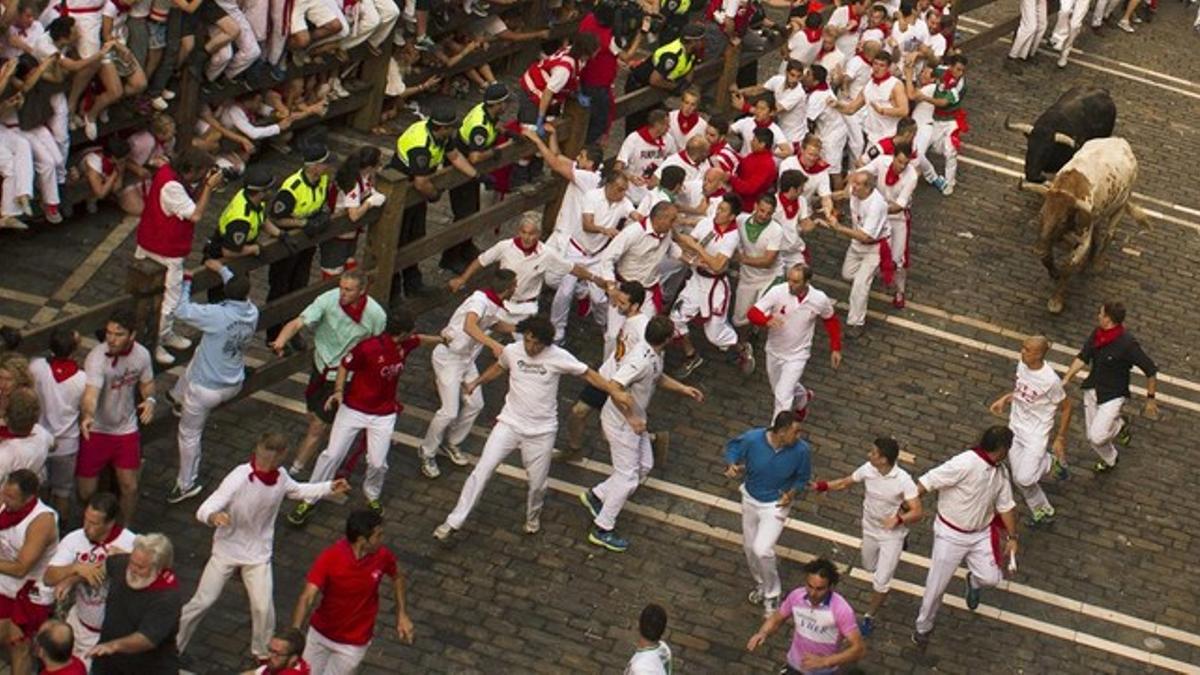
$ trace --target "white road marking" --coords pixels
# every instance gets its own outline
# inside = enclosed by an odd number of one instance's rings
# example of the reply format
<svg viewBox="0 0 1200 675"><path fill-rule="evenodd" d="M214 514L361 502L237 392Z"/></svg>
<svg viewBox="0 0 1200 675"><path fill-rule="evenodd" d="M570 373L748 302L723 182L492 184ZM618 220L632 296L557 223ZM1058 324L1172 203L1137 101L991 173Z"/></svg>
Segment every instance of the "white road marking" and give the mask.
<svg viewBox="0 0 1200 675"><path fill-rule="evenodd" d="M975 613L1009 624L1138 661L1184 673L1200 675L1200 668L1140 649L987 605L980 605ZM1090 616L1200 647L1200 635L1195 635L1016 583L1004 581L997 588ZM677 514L672 514L630 501L626 503L625 511L712 537L736 546L742 543L741 534ZM737 514L741 513L740 504L734 501L650 477L643 486ZM788 529L856 548L862 546L859 538L789 518L785 525ZM250 397L300 415L305 413L305 403L273 392L259 391ZM551 477L549 488L573 497L587 488ZM804 563L816 556L795 549L779 546L776 553L782 557ZM892 588L916 597L922 597L923 586L894 579ZM421 438L398 431L392 434L392 441L415 449L419 447ZM496 472L513 479L528 480L524 470L502 462ZM589 460L574 463L588 470L606 474L611 472L611 466ZM901 560L928 569L929 558L904 552ZM942 603L966 611L965 601L948 593ZM850 575L864 583L871 583L872 575L855 566ZM414 406L406 406L403 414L426 418L433 414L423 410L416 416ZM472 433L486 436L487 430L474 426ZM965 571L958 569L955 576L965 579ZM473 464L477 457L467 454ZM1099 612L1088 612L1092 607Z"/></svg>
<svg viewBox="0 0 1200 675"><path fill-rule="evenodd" d="M74 297L109 259L112 255L136 229L139 221L137 217L125 216L105 238L72 272L59 288L52 294L51 299L65 304ZM39 325L48 323L65 310L43 306L30 320L30 325Z"/></svg>

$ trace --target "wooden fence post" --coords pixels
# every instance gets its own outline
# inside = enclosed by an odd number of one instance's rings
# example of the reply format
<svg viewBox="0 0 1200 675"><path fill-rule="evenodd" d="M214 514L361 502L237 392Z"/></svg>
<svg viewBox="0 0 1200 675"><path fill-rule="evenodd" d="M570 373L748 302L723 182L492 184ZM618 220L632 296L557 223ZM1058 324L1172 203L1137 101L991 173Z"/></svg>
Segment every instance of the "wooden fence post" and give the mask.
<svg viewBox="0 0 1200 675"><path fill-rule="evenodd" d="M157 342L158 332L158 311L164 286L166 267L148 258L133 260L128 269L126 281L126 290L134 297L135 331L143 344L152 349Z"/></svg>
<svg viewBox="0 0 1200 675"><path fill-rule="evenodd" d="M405 204L410 190L411 182L398 172L385 168L378 176L377 186L387 198L378 221L368 229L368 236L365 267L373 272L375 278L370 289L370 295L385 307L389 307L392 291L392 282L395 271L395 257L398 245Z"/></svg>
<svg viewBox="0 0 1200 675"><path fill-rule="evenodd" d="M174 110L177 140L175 146L176 150L190 146L202 102L200 78L193 77L192 67L182 67L179 73L179 89ZM172 29L177 22L180 28L170 34L182 35L182 14L178 11L171 11L169 19ZM159 67L168 68L173 68L174 64L162 63ZM202 49L202 44L197 44L194 49Z"/></svg>
<svg viewBox="0 0 1200 675"><path fill-rule="evenodd" d="M351 119L351 126L361 132L368 133L379 123L386 94L386 88L393 47L393 42L389 39L381 47L381 53L370 57L362 62L361 72L363 80L370 84L369 92L366 103L354 113Z"/></svg>
<svg viewBox="0 0 1200 675"><path fill-rule="evenodd" d="M572 98L565 103L561 121L554 126L558 137L560 153L568 157L576 157L584 145L589 121L589 111ZM542 226L543 239L550 235L563 199L567 185L563 180L556 183L557 196L547 203L543 211ZM605 101L593 100L591 105L607 105Z"/></svg>
<svg viewBox="0 0 1200 675"><path fill-rule="evenodd" d="M722 69L716 85L716 107L718 112L722 114L728 114L731 110L732 105L730 93L730 88L735 84L740 60L740 44L728 41L723 54Z"/></svg>

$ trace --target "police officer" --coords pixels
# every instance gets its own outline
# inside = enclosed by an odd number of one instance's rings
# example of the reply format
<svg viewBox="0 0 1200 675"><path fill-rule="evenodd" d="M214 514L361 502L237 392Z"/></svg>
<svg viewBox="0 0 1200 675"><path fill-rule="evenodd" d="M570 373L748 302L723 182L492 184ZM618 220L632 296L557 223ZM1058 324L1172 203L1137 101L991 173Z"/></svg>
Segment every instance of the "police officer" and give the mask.
<svg viewBox="0 0 1200 675"><path fill-rule="evenodd" d="M328 225L329 211L325 208L333 162L330 152L323 145L313 144L304 150L304 166L284 179L271 204L269 217L274 226L283 231L281 237L286 244L289 231L303 230L311 235ZM315 247L308 247L270 265L268 276L269 289L267 298L268 302L305 287L308 283ZM268 343L273 342L283 325L277 324L267 330ZM289 344L299 352L305 346L298 334Z"/></svg>
<svg viewBox="0 0 1200 675"><path fill-rule="evenodd" d="M467 113L459 127L456 139L457 146L471 164L475 165L492 157L497 146L507 141L502 137L497 127L509 99L509 89L502 83L493 83L486 88L483 101L475 106ZM490 175L486 175L448 190L454 220L461 220L478 212L480 208L480 182L489 182ZM460 275L479 252L471 239L444 250L439 266Z"/></svg>
<svg viewBox="0 0 1200 675"><path fill-rule="evenodd" d="M665 44L656 49L650 57L631 69L626 82L626 94L646 86L650 86L674 92L680 92L690 85L693 71L703 47L704 29L698 25L690 24L683 28L681 37ZM629 115L626 119L626 130L631 132L645 125L647 111Z"/></svg>
<svg viewBox="0 0 1200 675"><path fill-rule="evenodd" d="M667 44L681 37L686 27L694 7L691 0L663 0L660 4L659 13L663 20L662 26L657 37L662 44Z"/></svg>
<svg viewBox="0 0 1200 675"><path fill-rule="evenodd" d="M424 202L404 208L399 241L400 248L425 236L427 203L439 200L441 193L432 181L432 177L445 162L451 163L457 170L471 179L477 179L480 175L451 141L459 123L453 109L442 104L433 108L429 117L411 124L396 140L396 153L389 166L409 176L414 189L426 198ZM420 293L424 290L419 267L413 264L401 271L402 288L406 294ZM393 289L401 287L394 278Z"/></svg>
<svg viewBox="0 0 1200 675"><path fill-rule="evenodd" d="M221 214L216 229L204 246L204 260L214 259L225 263L240 257L253 256L260 254L258 239L261 230L273 237L279 237L282 231L266 218L267 199L275 185L275 179L271 171L264 166L256 165L247 168L243 178L243 186L233 197ZM217 303L224 299L223 286L215 286L208 291L209 303Z"/></svg>

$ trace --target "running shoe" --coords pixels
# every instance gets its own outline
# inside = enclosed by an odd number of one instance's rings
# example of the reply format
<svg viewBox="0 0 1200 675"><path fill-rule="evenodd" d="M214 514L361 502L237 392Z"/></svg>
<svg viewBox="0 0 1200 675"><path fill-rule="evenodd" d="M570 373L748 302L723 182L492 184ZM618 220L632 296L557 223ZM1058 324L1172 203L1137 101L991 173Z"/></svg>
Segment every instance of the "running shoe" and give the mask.
<svg viewBox="0 0 1200 675"><path fill-rule="evenodd" d="M287 516L287 521L294 526L300 526L304 525L311 515L315 505L302 502Z"/></svg>
<svg viewBox="0 0 1200 675"><path fill-rule="evenodd" d="M457 446L449 444L443 444L438 448L438 453L447 457L455 466L464 466L470 463L469 459L465 453Z"/></svg>
<svg viewBox="0 0 1200 675"><path fill-rule="evenodd" d="M1116 443L1126 448L1130 445L1132 437L1132 419L1126 415L1121 415L1120 418L1122 425L1115 438Z"/></svg>
<svg viewBox="0 0 1200 675"><path fill-rule="evenodd" d="M178 484L173 485L166 499L169 504L177 504L200 494L203 490L203 486L197 483L186 489L181 488Z"/></svg>
<svg viewBox="0 0 1200 675"><path fill-rule="evenodd" d="M579 500L588 510L592 517L596 519L603 507L603 502L595 495L591 489L589 489L579 494Z"/></svg>
<svg viewBox="0 0 1200 675"><path fill-rule="evenodd" d="M589 531L588 541L595 545L603 547L614 552L623 552L627 550L629 542L616 534L614 530L602 530L594 527Z"/></svg>
<svg viewBox="0 0 1200 675"><path fill-rule="evenodd" d="M965 602L970 610L976 610L980 602L980 589L974 587L972 583L973 577L972 573L968 571L966 581Z"/></svg>

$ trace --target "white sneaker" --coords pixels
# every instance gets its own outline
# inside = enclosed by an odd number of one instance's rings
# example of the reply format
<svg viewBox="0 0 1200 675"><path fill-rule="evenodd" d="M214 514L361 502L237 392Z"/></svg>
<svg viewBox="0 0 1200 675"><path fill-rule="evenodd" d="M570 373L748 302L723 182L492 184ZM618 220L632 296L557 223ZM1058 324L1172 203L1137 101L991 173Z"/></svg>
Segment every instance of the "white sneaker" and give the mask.
<svg viewBox="0 0 1200 675"><path fill-rule="evenodd" d="M455 530L447 523L443 521L433 532L433 537L440 541L446 541Z"/></svg>
<svg viewBox="0 0 1200 675"><path fill-rule="evenodd" d="M166 111L170 105L165 98L161 95L152 99L150 103L153 109L160 112Z"/></svg>
<svg viewBox="0 0 1200 675"><path fill-rule="evenodd" d="M0 229L25 230L29 230L28 225L18 218L10 216L0 218Z"/></svg>
<svg viewBox="0 0 1200 675"><path fill-rule="evenodd" d="M85 115L83 119L83 126L85 134L88 140L94 141L98 136L98 127L96 121Z"/></svg>
<svg viewBox="0 0 1200 675"><path fill-rule="evenodd" d="M779 605L779 599L778 595L773 597L768 597L763 599L763 617L768 618L777 613Z"/></svg>
<svg viewBox="0 0 1200 675"><path fill-rule="evenodd" d="M15 198L16 203L25 217L33 217L32 202L31 197L28 195L22 195Z"/></svg>
<svg viewBox="0 0 1200 675"><path fill-rule="evenodd" d="M1065 68L1068 62L1068 54L1065 52L1061 52L1059 57L1057 61L1057 68Z"/></svg>
<svg viewBox="0 0 1200 675"><path fill-rule="evenodd" d="M420 469L423 475L431 479L437 479L441 474L435 458L431 457L427 458L423 456L420 460Z"/></svg>
<svg viewBox="0 0 1200 675"><path fill-rule="evenodd" d="M530 535L537 534L540 530L540 516L535 516L535 517L527 519L524 525L524 532Z"/></svg>
<svg viewBox="0 0 1200 675"><path fill-rule="evenodd" d="M167 89L163 89L160 95L163 99L168 101L172 100L176 97L176 93L171 90Z"/></svg>
<svg viewBox="0 0 1200 675"><path fill-rule="evenodd" d="M346 98L352 95L344 86L339 78L336 78L331 81L331 89L333 94L339 98Z"/></svg>
<svg viewBox="0 0 1200 675"><path fill-rule="evenodd" d="M749 593L747 597L748 602L753 605L758 605L762 604L764 600L764 596L760 589L756 588Z"/></svg>
<svg viewBox="0 0 1200 675"><path fill-rule="evenodd" d="M1127 33L1133 33L1136 31L1130 22L1124 20L1118 21L1118 28Z"/></svg>
<svg viewBox="0 0 1200 675"><path fill-rule="evenodd" d="M167 351L161 344L155 348L154 355L156 361L161 364L166 365L170 365L174 364L176 360L174 356Z"/></svg>
<svg viewBox="0 0 1200 675"><path fill-rule="evenodd" d="M160 343L169 348L179 350L187 350L192 346L192 342L188 339L173 333L171 334L160 338Z"/></svg>
<svg viewBox="0 0 1200 675"><path fill-rule="evenodd" d="M470 461L466 454L462 452L459 447L447 443L440 446L437 453L446 456L451 462L457 466L464 466L469 465Z"/></svg>

